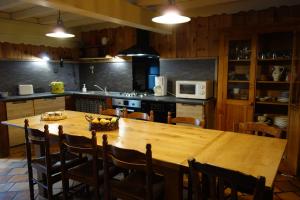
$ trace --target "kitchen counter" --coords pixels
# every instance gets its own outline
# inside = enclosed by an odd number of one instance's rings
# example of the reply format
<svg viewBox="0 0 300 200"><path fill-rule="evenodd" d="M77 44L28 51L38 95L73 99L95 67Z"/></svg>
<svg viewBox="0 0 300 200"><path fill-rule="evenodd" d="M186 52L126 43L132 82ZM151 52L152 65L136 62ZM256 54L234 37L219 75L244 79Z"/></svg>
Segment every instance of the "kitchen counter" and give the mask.
<svg viewBox="0 0 300 200"><path fill-rule="evenodd" d="M15 101L20 101L36 99L43 98L47 98L63 96L68 96L74 94L71 92L67 92L60 94L53 94L49 92L44 92L46 93L35 93L31 95L26 95L18 96L20 95L13 96L9 96L4 98L0 98L0 101L6 102Z"/></svg>
<svg viewBox="0 0 300 200"><path fill-rule="evenodd" d="M130 97L122 95L121 94L120 92L107 92L107 93L99 91L89 91L85 93L77 91L66 91L65 93L59 94L53 94L49 92L41 93L36 93L31 95L21 96L9 96L5 98L0 98L0 101L8 102L11 101L18 101L36 99L43 98L47 98L63 96L68 96L73 95L87 97L108 97L115 98L130 99L134 99L147 101L166 102L178 103L195 104L202 104L202 105L206 104L206 103L214 100L214 98L206 99L208 100L193 99L177 98L174 96L164 96L158 97L153 95L143 96L136 96Z"/></svg>

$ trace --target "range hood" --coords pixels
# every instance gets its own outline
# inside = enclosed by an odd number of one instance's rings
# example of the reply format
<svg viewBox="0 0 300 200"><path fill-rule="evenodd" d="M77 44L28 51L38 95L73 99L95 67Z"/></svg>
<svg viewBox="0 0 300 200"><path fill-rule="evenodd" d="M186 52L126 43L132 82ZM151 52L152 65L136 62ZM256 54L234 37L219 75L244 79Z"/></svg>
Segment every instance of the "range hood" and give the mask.
<svg viewBox="0 0 300 200"><path fill-rule="evenodd" d="M138 29L137 28L136 35L136 44L133 46L127 49L123 50L118 53L118 56L136 56L143 57L141 56L148 57L159 57L159 56L158 52L151 47L150 48L149 41L149 32L144 30Z"/></svg>

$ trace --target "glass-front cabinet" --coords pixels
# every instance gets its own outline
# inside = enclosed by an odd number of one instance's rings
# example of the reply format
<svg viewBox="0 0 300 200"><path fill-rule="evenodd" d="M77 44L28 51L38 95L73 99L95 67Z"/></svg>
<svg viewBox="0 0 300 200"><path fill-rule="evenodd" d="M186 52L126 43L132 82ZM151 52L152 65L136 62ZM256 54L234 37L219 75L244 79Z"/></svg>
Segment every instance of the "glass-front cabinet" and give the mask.
<svg viewBox="0 0 300 200"><path fill-rule="evenodd" d="M228 60L227 77L227 99L244 100L249 100L249 80L250 76L251 52L251 40L229 40Z"/></svg>

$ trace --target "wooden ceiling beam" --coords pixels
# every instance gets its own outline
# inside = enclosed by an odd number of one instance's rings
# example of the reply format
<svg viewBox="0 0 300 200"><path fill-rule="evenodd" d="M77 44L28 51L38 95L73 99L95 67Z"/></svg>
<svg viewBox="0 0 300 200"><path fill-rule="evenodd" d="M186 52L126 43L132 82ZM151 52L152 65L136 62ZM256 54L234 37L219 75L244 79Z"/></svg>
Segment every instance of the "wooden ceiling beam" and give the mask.
<svg viewBox="0 0 300 200"><path fill-rule="evenodd" d="M72 13L83 16L100 20L133 27L143 29L160 33L171 33L171 29L167 26L165 26L154 23L151 21L152 17L156 16L156 13L143 9L124 0L100 0L102 1L94 0L85 0L84 3L80 0L22 0L22 2L29 3L41 6L59 9L66 12Z"/></svg>
<svg viewBox="0 0 300 200"><path fill-rule="evenodd" d="M68 23L65 23L65 25L68 29L69 28L80 26L84 26L92 24L103 23L102 21L94 19L90 19L86 18L87 19L76 20L68 21Z"/></svg>
<svg viewBox="0 0 300 200"><path fill-rule="evenodd" d="M53 9L44 7L37 6L27 9L11 13L11 17L14 19L18 20L23 19L34 17L44 16L52 14L55 12L57 12Z"/></svg>
<svg viewBox="0 0 300 200"><path fill-rule="evenodd" d="M51 15L39 18L38 20L40 24L55 24L57 22L58 16L58 12L57 10L57 14L53 15ZM67 24L64 22L75 20L85 18L82 16L76 15L69 13L61 13L61 17L65 25Z"/></svg>
<svg viewBox="0 0 300 200"><path fill-rule="evenodd" d="M20 0L1 0L0 3L0 10L3 10L8 9L13 7L18 6L24 3Z"/></svg>

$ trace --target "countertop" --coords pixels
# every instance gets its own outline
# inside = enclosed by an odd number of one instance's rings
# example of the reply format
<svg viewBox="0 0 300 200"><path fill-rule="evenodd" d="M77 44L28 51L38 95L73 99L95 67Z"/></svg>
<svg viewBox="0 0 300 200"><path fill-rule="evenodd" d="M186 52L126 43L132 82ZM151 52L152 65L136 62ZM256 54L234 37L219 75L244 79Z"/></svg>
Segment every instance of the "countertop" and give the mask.
<svg viewBox="0 0 300 200"><path fill-rule="evenodd" d="M115 98L130 99L134 99L147 101L166 102L178 103L197 104L205 104L211 101L214 101L214 98L207 99L205 100L197 99L193 99L177 98L174 96L160 96L160 97L152 95L145 96L141 96L127 97L123 95L122 96L120 92L107 92L107 93L99 91L79 92L81 91L65 91L64 93L60 94L53 94L49 92L41 93L35 93L31 95L17 96L9 96L4 98L0 98L0 101L4 101L4 102L28 100L43 98L47 98L63 96L68 96L73 95L85 97L110 97Z"/></svg>

